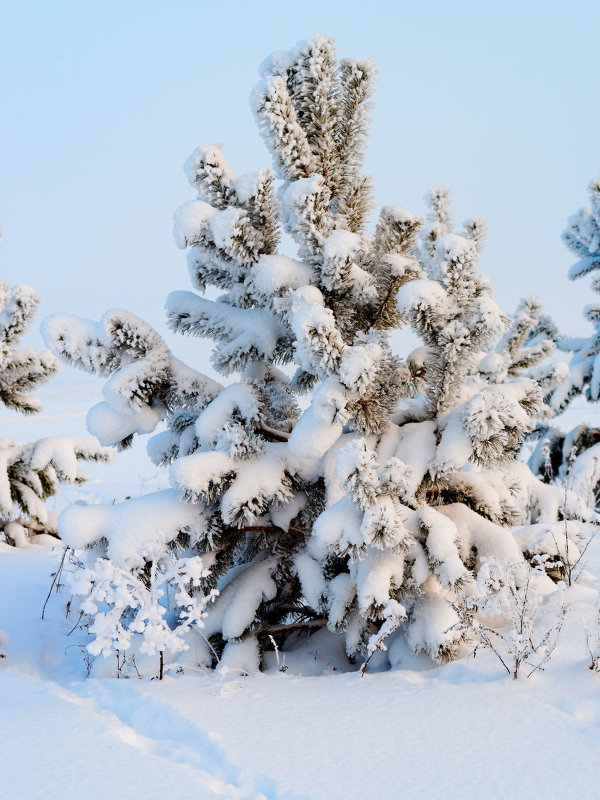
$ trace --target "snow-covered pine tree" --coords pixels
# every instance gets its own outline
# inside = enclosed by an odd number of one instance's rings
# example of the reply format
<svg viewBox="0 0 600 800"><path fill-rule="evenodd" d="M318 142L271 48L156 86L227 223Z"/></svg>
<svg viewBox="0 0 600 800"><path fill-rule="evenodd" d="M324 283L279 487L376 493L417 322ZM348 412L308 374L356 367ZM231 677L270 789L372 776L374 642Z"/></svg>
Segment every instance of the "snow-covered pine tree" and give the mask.
<svg viewBox="0 0 600 800"><path fill-rule="evenodd" d="M345 633L348 653L373 653L396 628L395 641L439 659L453 658L462 636L451 601L464 590L475 592L474 575L481 558L494 557L517 563L540 552L558 555L552 537L559 515L575 516L581 509L574 494L567 494L568 510L559 489L546 487L515 459L523 438L543 411L542 393L536 379L512 376L538 361L537 349L545 353L550 345L536 343L519 361L517 354L526 336L518 337L514 324L496 352L496 375L502 363L501 384L479 371L483 353L496 344L508 321L492 299L491 285L475 271L485 228L480 220L467 223L462 235L453 234L448 190L436 189L428 197L430 212L416 248L422 268L411 267L413 278L398 291L398 306L424 342L406 361L425 388L424 393L390 418L384 431L344 431L325 456L326 508L316 521L307 548L295 557L305 596L313 607L325 608L329 626ZM571 525L568 536L575 551L576 526ZM516 536L509 526L518 524L528 526ZM290 442L301 428L304 416L295 428Z"/></svg>
<svg viewBox="0 0 600 800"><path fill-rule="evenodd" d="M549 425L540 429L538 444L530 459L531 468L549 482L567 483L589 503L597 508L600 501L600 429L586 424L580 424L567 433ZM558 349L571 355L567 377L550 395L550 405L555 413L561 413L577 396L584 396L589 402L596 403L600 398L600 304L592 303L584 308L584 317L595 326L592 335L578 338L560 337L557 342ZM595 273L591 285L593 292L600 292L600 219L600 178L596 178L589 185L590 206L581 209L569 219L562 236L564 244L579 259L569 270L569 279L574 280Z"/></svg>
<svg viewBox="0 0 600 800"><path fill-rule="evenodd" d="M77 460L109 460L111 453L110 449L99 447L98 442L90 438L47 437L32 443L21 443L9 438L0 439L0 529L5 540L12 544L20 545L25 544L29 535L45 532L56 533L55 521L49 514L44 501L55 493L60 483L80 483L87 477L78 467ZM30 287L22 284L12 287L0 282L0 402L6 407L27 414L38 413L41 409L40 401L29 394L38 386L48 381L56 372L59 363L51 353L19 346L30 325L40 302L39 295Z"/></svg>
<svg viewBox="0 0 600 800"><path fill-rule="evenodd" d="M149 441L149 454L156 464L170 464L171 489L111 507L71 507L60 517L61 534L72 547L88 549L88 567L72 591L85 597L83 610L97 615L92 632L103 639L95 651L135 646L118 612L100 617L90 587L103 580L115 597L135 578L138 598L173 572L173 558L180 563L177 592L166 593L161 612L174 628L185 623L199 588L221 592L197 626L186 633L186 646L206 636L214 647L225 642L221 665L255 669L270 636L324 624L345 630L349 653L374 644L409 617L413 647L450 656L453 637L444 635L448 613L442 592L466 581L478 555L521 554L514 537L503 525L521 518L513 479L489 470L485 475L464 468L470 460L487 467L512 457L541 402L537 384L521 379L500 391L477 374L477 361L500 333L505 321L475 269L482 224L469 223L465 238L450 234L439 210L416 247L422 220L395 206L381 209L373 235L365 231L371 200L370 182L362 172L375 67L365 60L338 60L331 39L315 37L267 60L251 102L276 169L236 177L218 146L202 146L187 160L186 174L199 196L175 212L175 236L178 246L189 249L188 266L196 292L176 292L167 299L167 314L173 330L214 340L213 365L222 376L236 379L225 388L177 361L154 330L128 312L110 312L98 323L61 316L45 322L46 342L61 359L108 378L104 403L90 411L87 425L105 443L127 445L134 434L149 432L163 419L168 427ZM401 322L395 295L404 291L403 308L423 334L422 356L402 362L391 352L386 333ZM414 394L426 375L427 395L395 415L399 399ZM159 624L149 649L178 647ZM277 251L283 230L297 245L296 259ZM309 392L309 406L300 414L295 397ZM133 602L134 617L152 605L149 599ZM223 292L217 299L199 296L209 288ZM128 630L145 634L146 618Z"/></svg>
<svg viewBox="0 0 600 800"><path fill-rule="evenodd" d="M186 174L199 195L175 213L176 244L189 250L188 266L196 291L215 286L224 293L215 300L190 292L176 292L167 299L167 315L173 330L214 340L213 367L225 377L237 373L239 379L224 388L176 361L152 328L126 312L110 312L98 324L64 316L49 319L44 327L47 344L66 362L109 377L104 402L89 412L88 426L104 443L127 445L135 433L149 432L164 418L168 428L150 441L149 452L155 464L171 463L172 490L101 512L76 506L62 515L61 532L71 545L91 547L144 578L150 560L166 560L174 550L183 558L200 553L208 572L203 585L222 591L206 618L204 633L237 645L256 664L256 637L266 642L269 632L317 613L305 606L292 556L305 541L325 501L320 465L322 454L338 439L345 425L365 433L382 433L400 395L409 391L400 363L392 354L384 332L398 323L395 291L412 276L417 263L410 254L420 221L397 207L383 208L373 237L363 231L372 200L369 179L361 174L376 67L364 60L337 60L332 40L317 36L286 54L277 54L263 65L263 82L254 90L253 102L259 126L274 157L276 175L265 169L237 178L217 146L198 147L186 164ZM298 260L276 252L283 229L298 246ZM295 393L312 391L312 405L299 421ZM144 549L140 550L141 527L131 515L134 504L144 520ZM292 381L277 365L297 365ZM124 536L120 518L131 521L130 536ZM151 521L144 508L155 509Z"/></svg>

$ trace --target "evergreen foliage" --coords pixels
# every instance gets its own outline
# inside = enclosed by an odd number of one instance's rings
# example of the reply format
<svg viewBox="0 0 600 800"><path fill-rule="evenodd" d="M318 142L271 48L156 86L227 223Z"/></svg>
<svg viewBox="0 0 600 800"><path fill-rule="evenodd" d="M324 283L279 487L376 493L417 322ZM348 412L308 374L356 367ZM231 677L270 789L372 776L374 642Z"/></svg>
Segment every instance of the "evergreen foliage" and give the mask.
<svg viewBox="0 0 600 800"><path fill-rule="evenodd" d="M547 481L566 482L591 505L598 507L600 482L600 430L581 423L567 433L549 425L540 428L538 444L530 459L530 466ZM571 355L566 378L550 395L550 403L554 412L561 413L575 398L583 396L590 402L598 402L600 395L600 304L594 302L583 309L584 317L595 327L591 336L578 338L559 337L557 343L560 350ZM600 293L600 277L597 273L600 268L600 178L596 178L588 186L590 205L581 209L569 219L562 237L565 245L579 259L569 270L569 279L574 280L592 274L591 289Z"/></svg>
<svg viewBox="0 0 600 800"><path fill-rule="evenodd" d="M499 384L509 378L523 376L531 378L537 382L548 406L547 415L555 413L549 404L550 395L566 380L567 372L564 362L553 359L559 334L555 324L549 316L543 313L543 306L536 297L527 297L522 299L518 306L506 332L494 349L479 362L479 370L485 377Z"/></svg>
<svg viewBox="0 0 600 800"><path fill-rule="evenodd" d="M376 69L368 60L338 60L332 39L313 37L290 51L274 55L261 66L262 80L252 94L252 106L275 167L236 177L218 146L201 145L186 162L186 175L198 195L175 213L175 242L188 252L188 266L195 292L177 291L166 300L172 330L212 340L214 370L235 380L224 387L177 361L154 330L128 312L111 311L98 323L61 316L45 321L47 345L64 361L109 378L102 403L89 413L89 428L105 444L128 445L135 434L151 432L163 420L167 429L151 438L148 451L155 464L169 464L172 489L109 508L72 507L61 516L61 533L71 547L88 549L86 576L72 590L84 597L107 576L106 559L126 574L131 597L143 597L132 585L176 583L159 610L173 628L187 625L198 593L220 592L200 615L185 642L164 636L164 648L173 652L192 645L193 657L208 663L224 644L223 663L250 669L273 635L324 624L345 634L349 654L371 653L393 636L436 658L453 657L461 637L450 600L467 586L476 591L474 576L480 557L517 559L553 547L550 532L559 517L580 512L575 498L543 484L514 460L523 438L543 412L543 393L537 380L523 375L548 348L535 306L522 313L536 319L528 334L519 329L501 345L494 374L479 371L485 353L495 347L508 321L493 300L491 286L476 270L485 233L482 221L469 221L460 235L453 232L447 190L433 190L426 222L395 205L381 208L372 235L365 228L372 201L370 180L362 173ZM392 352L387 336L405 318L422 338L423 346L403 362ZM122 631L122 614L111 613L116 635L107 633L95 652L132 638ZM515 536L508 525L546 522L546 540L536 531ZM278 251L283 232L297 245L294 259ZM309 392L308 405L301 414L297 395ZM202 295L215 288L223 292L216 300Z"/></svg>
<svg viewBox="0 0 600 800"><path fill-rule="evenodd" d="M59 484L82 482L87 478L77 465L78 460L109 460L111 451L89 438L48 437L31 443L20 443L8 438L0 439L0 522L5 540L13 544L24 544L27 540L27 533L56 532L54 521L49 518L45 500L56 493ZM51 379L58 369L58 361L50 352L21 347L21 341L30 326L40 302L39 296L32 288L25 285L10 286L0 282L0 401L6 407L29 415L41 411L41 402L30 394L35 388Z"/></svg>
<svg viewBox="0 0 600 800"><path fill-rule="evenodd" d="M399 288L397 306L424 342L406 361L420 377L421 394L392 416L384 436L363 438L346 430L339 439L334 469L326 477L328 505L316 522L306 551L297 557L297 567L311 605L325 607L330 627L344 631L349 654L381 647L381 629L397 629L396 640L406 638L413 649L443 660L455 656L464 631L456 623L452 602L457 592L478 593L473 583L480 559L495 557L519 564L523 551L559 555L550 535L560 517L585 513L572 492L561 499L557 488L543 486L516 457L523 439L545 412L540 382L520 373L540 362L551 348L551 340L540 339L537 331L527 349L522 347L539 321L539 309L530 301L527 324L519 316L497 344L509 321L493 301L490 283L475 270L485 230L481 221L466 222L462 236L453 232L448 190L436 189L427 196L430 211L418 241L419 267L413 270L414 278ZM543 543L537 526L526 529L518 540L508 526L526 526L542 520L549 535ZM481 373L482 361L495 362L495 373ZM495 349L482 360L482 351Z"/></svg>

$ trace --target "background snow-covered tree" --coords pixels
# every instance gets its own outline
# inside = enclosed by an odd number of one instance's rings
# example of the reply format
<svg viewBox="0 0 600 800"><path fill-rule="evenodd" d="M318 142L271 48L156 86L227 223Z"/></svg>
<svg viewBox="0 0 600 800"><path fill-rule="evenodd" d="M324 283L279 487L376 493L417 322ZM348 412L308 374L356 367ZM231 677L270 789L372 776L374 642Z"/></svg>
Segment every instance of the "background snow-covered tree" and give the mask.
<svg viewBox="0 0 600 800"><path fill-rule="evenodd" d="M530 457L530 466L547 481L554 481L567 484L590 504L597 507L599 502L600 466L600 430L581 423L567 433L549 425L540 428L538 445ZM588 337L560 337L557 343L560 350L571 355L566 379L550 394L550 404L554 412L559 414L577 397L585 397L590 403L600 400L600 304L592 303L584 308L583 315L594 327L594 332ZM596 178L588 187L590 204L570 217L562 237L567 247L579 260L569 269L569 279L574 280L596 273L600 268L600 179ZM591 287L594 292L600 292L600 278L597 274L592 279Z"/></svg>
<svg viewBox="0 0 600 800"><path fill-rule="evenodd" d="M56 493L59 483L81 483L87 478L78 465L78 460L108 460L111 452L90 438L47 437L32 443L21 443L9 438L0 438L0 525L5 539L13 544L23 545L31 533L56 532L55 519L47 510L45 500ZM20 346L22 338L28 329L41 300L32 288L25 285L10 286L0 282L0 402L6 407L27 414L38 413L41 409L41 402L30 394L38 386L50 380L57 370L58 362L50 352Z"/></svg>
<svg viewBox="0 0 600 800"><path fill-rule="evenodd" d="M79 581L73 592L85 595L106 558L148 588L149 575L170 574L173 556L195 567L186 588L191 600L199 589L220 591L194 634L226 644L222 664L235 665L238 653L246 670L259 666L259 649L275 633L323 624L346 633L349 653L379 646L383 636L408 622L410 644L435 656L453 654L444 592L468 581L478 554L520 556L520 549L507 524L531 519L539 480L527 483L493 470L500 462L512 464L523 435L542 407L537 382L522 377L498 387L480 376L476 364L504 330L505 318L492 300L490 286L474 270L484 230L481 221L468 222L463 237L452 233L445 193L432 194L430 217L418 242L423 221L397 206L382 208L372 234L365 229L372 201L370 180L362 172L376 68L368 60L338 60L332 40L315 37L265 61L251 102L276 170L236 176L218 146L203 145L186 161L186 174L199 195L175 212L175 240L186 249L194 292L176 292L167 299L167 317L174 330L212 340L215 371L235 380L224 387L177 361L153 328L127 312L110 311L97 323L61 315L45 321L46 343L66 362L108 377L104 402L90 411L87 424L103 443L127 446L134 434L150 432L164 419L167 428L149 440L149 454L156 464L169 464L172 489L109 508L72 507L61 516L60 531L72 547L89 549L88 580ZM402 314L411 319L425 344L404 363L391 350L386 333L400 324ZM181 591L172 593L171 626L183 623ZM278 251L283 231L297 246L295 259ZM399 400L415 394L424 385L426 393L396 415ZM113 642L128 639L115 626L122 616L112 614ZM309 392L309 404L301 414L295 397ZM464 468L469 462L487 470L486 474Z"/></svg>

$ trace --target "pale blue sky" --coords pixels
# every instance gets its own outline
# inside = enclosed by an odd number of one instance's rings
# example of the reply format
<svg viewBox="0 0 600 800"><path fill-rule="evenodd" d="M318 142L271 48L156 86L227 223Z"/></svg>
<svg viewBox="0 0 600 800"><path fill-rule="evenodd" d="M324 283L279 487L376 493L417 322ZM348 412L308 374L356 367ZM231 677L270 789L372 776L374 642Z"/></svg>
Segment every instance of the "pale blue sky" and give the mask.
<svg viewBox="0 0 600 800"><path fill-rule="evenodd" d="M164 331L163 302L168 291L189 287L184 255L174 247L171 230L173 209L192 196L180 166L200 141L221 143L235 171L244 172L269 162L247 104L258 64L271 50L282 49L315 32L337 36L340 55L369 57L381 66L367 167L374 178L378 204L396 203L420 214L424 191L441 182L454 189L456 217L484 216L491 230L480 269L494 279L501 304L511 311L522 294L538 293L562 327L574 334L586 331L580 308L591 296L586 281L571 285L565 275L572 259L559 240L567 216L586 202L586 184L600 169L598 58L600 2L586 2L311 2L134 2L106 0L35 2L0 2L0 60L2 80L0 123L0 222L4 232L0 253L0 278L33 284L44 297L42 315L63 310L97 319L107 307L127 307ZM169 338L177 352L197 368L206 365L202 342Z"/></svg>

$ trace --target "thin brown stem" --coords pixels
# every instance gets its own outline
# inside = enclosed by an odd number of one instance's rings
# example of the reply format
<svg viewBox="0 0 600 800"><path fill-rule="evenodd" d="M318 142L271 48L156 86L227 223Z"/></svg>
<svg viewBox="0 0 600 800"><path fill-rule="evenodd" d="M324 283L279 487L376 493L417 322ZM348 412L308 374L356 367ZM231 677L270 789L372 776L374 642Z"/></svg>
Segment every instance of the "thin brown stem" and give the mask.
<svg viewBox="0 0 600 800"><path fill-rule="evenodd" d="M63 569L65 558L69 548L65 546L59 567L54 575L49 591L44 603L41 615L41 618L44 620L45 610L53 589Z"/></svg>
<svg viewBox="0 0 600 800"><path fill-rule="evenodd" d="M288 442L290 435L290 433L277 430L268 425L264 423L261 423L256 426L257 431L267 438L280 442Z"/></svg>

